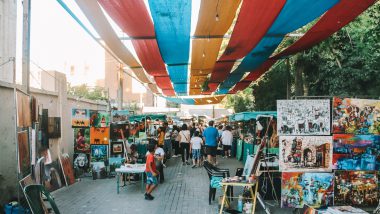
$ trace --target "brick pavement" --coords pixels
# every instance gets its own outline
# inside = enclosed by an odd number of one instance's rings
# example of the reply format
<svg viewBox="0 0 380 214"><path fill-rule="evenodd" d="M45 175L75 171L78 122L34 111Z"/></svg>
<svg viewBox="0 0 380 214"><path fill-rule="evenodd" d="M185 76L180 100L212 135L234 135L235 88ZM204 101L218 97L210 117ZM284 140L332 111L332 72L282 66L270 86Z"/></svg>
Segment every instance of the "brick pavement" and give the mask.
<svg viewBox="0 0 380 214"><path fill-rule="evenodd" d="M206 171L202 168L197 168L193 169L189 166L182 166L181 158L173 158L169 160L165 169L165 183L158 186L153 194L156 198L152 201L145 201L140 185L140 182L120 188L120 194L116 194L116 178L103 179L93 180L89 178L76 183L74 185L58 190L53 193L57 204L62 213L100 214L105 213L129 213L172 214L185 214L189 213L196 214L202 214L217 213L218 209L218 203L216 199L210 206L208 203L208 187L209 183ZM234 159L219 159L220 167L230 169L231 174L234 174L237 167L242 167L242 164ZM278 209L272 213L287 213ZM257 213L263 213L260 209L257 205ZM217 197L222 194L220 190L217 190ZM239 190L234 190L236 195Z"/></svg>

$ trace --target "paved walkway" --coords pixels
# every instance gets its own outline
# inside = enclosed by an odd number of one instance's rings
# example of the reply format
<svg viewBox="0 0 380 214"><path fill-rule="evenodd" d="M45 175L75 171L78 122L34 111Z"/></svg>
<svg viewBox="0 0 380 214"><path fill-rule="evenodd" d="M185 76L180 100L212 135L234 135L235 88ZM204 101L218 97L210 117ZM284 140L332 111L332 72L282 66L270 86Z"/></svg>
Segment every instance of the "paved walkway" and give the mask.
<svg viewBox="0 0 380 214"><path fill-rule="evenodd" d="M209 179L204 168L198 168L192 169L191 166L182 166L180 157L169 160L165 169L165 183L157 187L153 194L156 198L152 201L145 201L142 190L139 183L121 188L120 194L116 194L116 178L94 180L90 179L84 179L69 187L61 189L53 193L57 204L62 213L100 214L105 213L130 213L169 214L185 214L189 213L196 214L203 214L217 213L218 209L218 203L216 199L210 206L208 202ZM234 174L237 167L242 167L242 164L234 159L219 159L219 165L223 168L229 168L232 175ZM263 213L260 209L258 204L256 213ZM222 194L220 190L217 190L217 197ZM282 210L281 213L286 213Z"/></svg>

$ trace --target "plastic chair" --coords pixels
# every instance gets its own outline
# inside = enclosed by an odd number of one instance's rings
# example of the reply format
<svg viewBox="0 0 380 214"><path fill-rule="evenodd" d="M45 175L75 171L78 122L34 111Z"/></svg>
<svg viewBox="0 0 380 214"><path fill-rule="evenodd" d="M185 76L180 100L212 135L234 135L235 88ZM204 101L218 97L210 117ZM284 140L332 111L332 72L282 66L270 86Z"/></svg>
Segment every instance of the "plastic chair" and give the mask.
<svg viewBox="0 0 380 214"><path fill-rule="evenodd" d="M44 195L49 202L51 207L55 214L60 214L60 212L54 200L51 196L49 192L41 185L35 184L31 185L29 185L24 188L24 193L25 191L26 198L29 203L31 209L34 214L46 213L45 212L43 201L41 196Z"/></svg>
<svg viewBox="0 0 380 214"><path fill-rule="evenodd" d="M204 165L203 165L206 170L207 173L210 181L209 190L209 204L211 204L211 200L215 200L216 190L216 188L212 188L211 184L212 177L221 177L223 178L230 177L229 174L229 170L227 169L221 169L217 168L218 170L219 171L215 170L215 167L207 161L204 161ZM233 196L233 192L232 187L228 187L227 194L229 197L229 198Z"/></svg>

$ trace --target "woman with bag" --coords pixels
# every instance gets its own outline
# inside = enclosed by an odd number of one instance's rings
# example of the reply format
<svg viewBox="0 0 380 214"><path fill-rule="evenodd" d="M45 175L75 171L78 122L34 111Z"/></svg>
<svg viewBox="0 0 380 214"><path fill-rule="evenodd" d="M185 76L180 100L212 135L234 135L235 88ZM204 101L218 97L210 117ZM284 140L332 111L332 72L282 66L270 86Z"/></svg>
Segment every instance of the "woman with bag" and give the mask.
<svg viewBox="0 0 380 214"><path fill-rule="evenodd" d="M189 157L190 143L190 132L186 124L183 124L180 133L179 131L180 141L180 146L182 155L182 159L183 165L190 165L190 163L188 161Z"/></svg>

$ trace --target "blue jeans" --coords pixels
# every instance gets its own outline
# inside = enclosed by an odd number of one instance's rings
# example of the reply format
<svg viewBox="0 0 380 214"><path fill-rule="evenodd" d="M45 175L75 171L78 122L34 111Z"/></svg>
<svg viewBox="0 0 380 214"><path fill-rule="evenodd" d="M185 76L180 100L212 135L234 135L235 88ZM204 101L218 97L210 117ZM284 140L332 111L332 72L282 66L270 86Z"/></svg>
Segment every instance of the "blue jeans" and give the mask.
<svg viewBox="0 0 380 214"><path fill-rule="evenodd" d="M165 152L165 156L170 158L172 153L172 144L170 139L166 139L168 140L164 140L164 148L163 148Z"/></svg>

